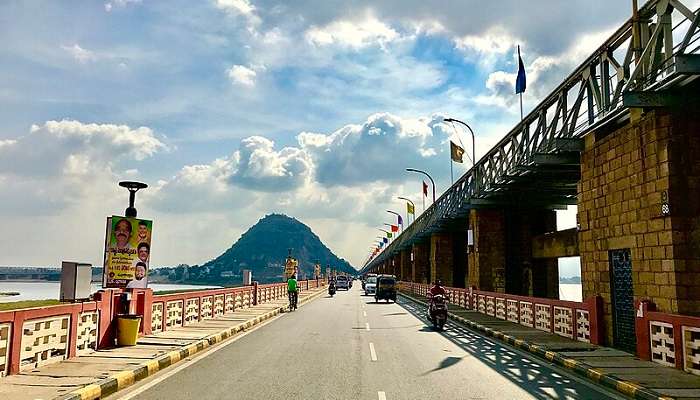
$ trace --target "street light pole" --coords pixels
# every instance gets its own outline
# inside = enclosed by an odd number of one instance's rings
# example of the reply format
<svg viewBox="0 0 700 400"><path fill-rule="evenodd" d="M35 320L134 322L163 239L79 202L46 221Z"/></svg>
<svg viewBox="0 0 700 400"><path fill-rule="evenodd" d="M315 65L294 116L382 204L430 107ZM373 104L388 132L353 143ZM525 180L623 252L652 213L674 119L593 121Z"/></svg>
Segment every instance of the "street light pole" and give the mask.
<svg viewBox="0 0 700 400"><path fill-rule="evenodd" d="M406 171L420 173L428 177L431 182L432 186L432 194L433 204L435 201L435 183L433 179L427 172L413 168L406 168Z"/></svg>
<svg viewBox="0 0 700 400"><path fill-rule="evenodd" d="M136 192L149 186L145 183L132 181L119 181L119 186L126 188L129 192L129 207L125 211L125 217L132 218L137 218L137 211L135 207L135 196Z"/></svg>
<svg viewBox="0 0 700 400"><path fill-rule="evenodd" d="M475 166L476 159L475 156L475 136L473 131L471 127L466 123L460 120L459 120L452 118L447 118L443 120L446 122L456 122L463 125L463 126L467 127L471 134L472 138L472 158L473 166Z"/></svg>
<svg viewBox="0 0 700 400"><path fill-rule="evenodd" d="M405 197L399 196L398 199L404 200L411 204L412 208L413 206L414 214L414 221L415 219L415 204L409 199ZM406 212L407 220L410 224L408 209Z"/></svg>
<svg viewBox="0 0 700 400"><path fill-rule="evenodd" d="M389 213L396 215L399 218L397 219L401 219L401 217L399 213L389 210L385 210ZM404 224L402 222L401 227L402 232L403 230Z"/></svg>

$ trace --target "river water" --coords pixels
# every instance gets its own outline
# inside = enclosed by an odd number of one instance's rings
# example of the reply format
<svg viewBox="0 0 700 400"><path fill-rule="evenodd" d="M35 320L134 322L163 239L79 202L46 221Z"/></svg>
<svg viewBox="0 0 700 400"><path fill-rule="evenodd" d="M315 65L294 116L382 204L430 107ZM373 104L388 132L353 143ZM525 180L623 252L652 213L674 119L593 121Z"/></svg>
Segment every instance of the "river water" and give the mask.
<svg viewBox="0 0 700 400"><path fill-rule="evenodd" d="M0 292L19 292L21 295L13 296L0 296L0 302L9 302L25 300L32 300L55 299L59 299L60 282L48 282L44 281L24 282L16 282L0 281ZM187 285L182 284L150 284L149 287L155 291L172 290L203 289L217 287L215 286ZM92 283L92 290L93 293L101 289L101 283Z"/></svg>

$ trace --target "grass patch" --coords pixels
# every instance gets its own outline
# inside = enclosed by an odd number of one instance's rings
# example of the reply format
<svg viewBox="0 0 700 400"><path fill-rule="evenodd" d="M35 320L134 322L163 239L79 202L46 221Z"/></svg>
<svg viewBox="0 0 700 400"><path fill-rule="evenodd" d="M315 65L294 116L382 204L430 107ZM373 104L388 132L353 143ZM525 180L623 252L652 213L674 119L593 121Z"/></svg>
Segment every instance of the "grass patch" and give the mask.
<svg viewBox="0 0 700 400"><path fill-rule="evenodd" d="M57 305L61 304L59 300L55 299L51 299L49 300L30 300L10 302L4 302L0 303L0 311L14 310L17 309L39 307Z"/></svg>

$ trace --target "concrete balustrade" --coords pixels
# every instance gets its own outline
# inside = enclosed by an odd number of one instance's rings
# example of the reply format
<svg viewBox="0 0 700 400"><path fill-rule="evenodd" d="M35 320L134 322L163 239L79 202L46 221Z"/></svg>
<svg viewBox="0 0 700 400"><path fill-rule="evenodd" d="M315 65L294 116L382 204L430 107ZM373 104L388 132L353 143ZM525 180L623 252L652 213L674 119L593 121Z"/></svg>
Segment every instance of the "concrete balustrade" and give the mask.
<svg viewBox="0 0 700 400"><path fill-rule="evenodd" d="M125 303L124 290L109 289L96 292L91 301L38 308L20 309L0 312L0 376L5 376L92 352L98 349L113 347L115 343L117 315L126 312L143 316L139 335L147 335L215 317L241 309L287 297L286 283L264 284L255 283L251 286L204 290L162 295L154 295L151 289L130 289L131 299ZM298 285L300 292L322 286L320 280L302 280Z"/></svg>
<svg viewBox="0 0 700 400"><path fill-rule="evenodd" d="M601 299L595 297L589 298L582 302L563 301L546 298L520 296L501 293L481 291L469 289L446 287L448 299L453 303L465 308L477 311L480 313L516 323L580 341L601 344L603 339L601 325L602 320ZM400 290L423 296L427 296L429 285L409 282L399 282Z"/></svg>

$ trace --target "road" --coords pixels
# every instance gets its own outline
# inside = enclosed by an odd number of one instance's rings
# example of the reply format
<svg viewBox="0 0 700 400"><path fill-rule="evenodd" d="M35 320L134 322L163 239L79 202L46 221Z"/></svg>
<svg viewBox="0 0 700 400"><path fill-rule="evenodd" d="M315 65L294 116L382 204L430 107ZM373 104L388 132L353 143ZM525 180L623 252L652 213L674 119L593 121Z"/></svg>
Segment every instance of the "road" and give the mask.
<svg viewBox="0 0 700 400"><path fill-rule="evenodd" d="M144 399L195 399L199 400L232 398L247 399L465 399L620 399L617 395L583 382L562 370L532 358L459 326L448 322L445 332L439 333L426 326L422 316L424 309L405 299L399 299L398 304L374 303L373 298L361 296L359 281L350 291L338 293L334 298L322 297L262 327L231 344L202 358L159 382L144 382L128 392L127 398Z"/></svg>

